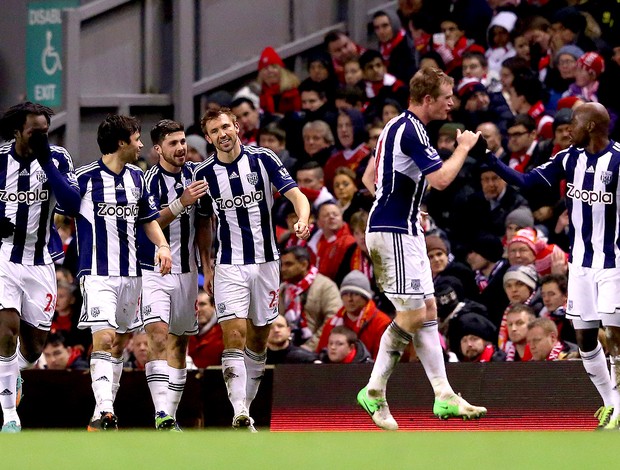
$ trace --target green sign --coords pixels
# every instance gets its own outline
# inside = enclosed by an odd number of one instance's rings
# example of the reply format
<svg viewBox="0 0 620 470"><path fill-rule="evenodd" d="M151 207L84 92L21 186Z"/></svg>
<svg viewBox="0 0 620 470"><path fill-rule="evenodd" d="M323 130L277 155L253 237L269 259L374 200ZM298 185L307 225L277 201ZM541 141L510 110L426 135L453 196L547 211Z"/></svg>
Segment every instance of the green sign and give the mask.
<svg viewBox="0 0 620 470"><path fill-rule="evenodd" d="M79 6L80 0L45 0L47 1L29 1L28 10L26 44L26 63L27 99L51 107L56 107L62 105L63 39L63 10Z"/></svg>

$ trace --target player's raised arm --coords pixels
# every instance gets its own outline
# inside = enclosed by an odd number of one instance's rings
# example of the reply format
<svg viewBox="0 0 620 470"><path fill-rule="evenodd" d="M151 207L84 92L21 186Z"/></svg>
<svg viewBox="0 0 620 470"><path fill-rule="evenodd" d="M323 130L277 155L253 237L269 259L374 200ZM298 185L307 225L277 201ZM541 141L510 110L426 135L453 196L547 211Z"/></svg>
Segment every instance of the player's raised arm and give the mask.
<svg viewBox="0 0 620 470"><path fill-rule="evenodd" d="M79 212L81 200L76 178L70 163L68 174L62 174L58 167L54 163L52 159L52 153L46 132L34 132L29 140L29 147L36 158L47 177L54 193L59 204L68 215L75 215Z"/></svg>
<svg viewBox="0 0 620 470"><path fill-rule="evenodd" d="M457 129L457 146L451 157L443 163L443 164L438 170L426 175L426 178L430 185L439 190L445 189L456 177L470 152L475 146L479 139L482 139L480 131L474 133L467 130L461 133L460 129Z"/></svg>

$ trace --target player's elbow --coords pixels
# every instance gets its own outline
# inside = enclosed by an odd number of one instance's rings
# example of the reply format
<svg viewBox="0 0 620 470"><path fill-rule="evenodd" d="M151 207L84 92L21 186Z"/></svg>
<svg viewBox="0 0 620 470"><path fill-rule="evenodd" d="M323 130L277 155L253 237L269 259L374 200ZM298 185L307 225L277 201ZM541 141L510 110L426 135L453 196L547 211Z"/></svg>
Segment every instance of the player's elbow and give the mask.
<svg viewBox="0 0 620 470"><path fill-rule="evenodd" d="M444 173L439 171L427 176L427 180L430 186L438 190L443 190L448 187L451 181Z"/></svg>

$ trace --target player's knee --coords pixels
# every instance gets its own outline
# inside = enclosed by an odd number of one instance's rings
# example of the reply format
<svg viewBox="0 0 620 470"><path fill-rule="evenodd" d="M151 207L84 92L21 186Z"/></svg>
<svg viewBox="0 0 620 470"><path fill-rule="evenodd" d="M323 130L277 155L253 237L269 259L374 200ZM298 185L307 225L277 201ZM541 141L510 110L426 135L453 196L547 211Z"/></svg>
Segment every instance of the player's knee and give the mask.
<svg viewBox="0 0 620 470"><path fill-rule="evenodd" d="M575 330L578 346L580 350L587 353L595 350L598 345L598 329L578 329Z"/></svg>
<svg viewBox="0 0 620 470"><path fill-rule="evenodd" d="M93 335L93 351L97 351L112 352L114 345L114 332L100 331Z"/></svg>
<svg viewBox="0 0 620 470"><path fill-rule="evenodd" d="M224 333L223 338L224 344L227 349L242 349L245 347L246 339L246 333L238 329L230 329Z"/></svg>
<svg viewBox="0 0 620 470"><path fill-rule="evenodd" d="M422 308L421 309L405 311L401 312L397 312L396 323L400 326L406 331L411 332L419 330L423 325L426 320L426 309Z"/></svg>
<svg viewBox="0 0 620 470"><path fill-rule="evenodd" d="M168 334L168 330L166 326L159 326L152 328L147 329L148 338L148 342L149 348L152 352L163 352L166 350Z"/></svg>

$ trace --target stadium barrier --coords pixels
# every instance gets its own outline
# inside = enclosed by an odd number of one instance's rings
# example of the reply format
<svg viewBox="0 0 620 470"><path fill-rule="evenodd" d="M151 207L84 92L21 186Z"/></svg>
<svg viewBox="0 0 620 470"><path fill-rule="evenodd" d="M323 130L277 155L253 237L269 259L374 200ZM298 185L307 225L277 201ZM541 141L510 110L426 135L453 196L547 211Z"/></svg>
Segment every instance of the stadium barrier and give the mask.
<svg viewBox="0 0 620 470"><path fill-rule="evenodd" d="M469 422L457 420L441 421L432 416L432 390L420 364L399 364L388 385L388 398L392 412L403 430L592 430L597 423L592 414L601 404L597 393L584 371L581 361L558 362L461 364L447 364L448 374L454 389L471 402L488 407L488 415L482 420ZM355 403L355 394L367 381L372 365L283 365L268 368L252 408L252 414L259 428L270 427L272 431L376 430L370 419ZM25 380L23 400L19 410L24 428L85 428L94 407L89 371L53 371L31 370L22 373ZM186 387L177 416L181 427L230 427L232 413L220 368L209 369L189 372ZM124 371L115 405L121 428L147 428L153 426L153 407L143 371Z"/></svg>

